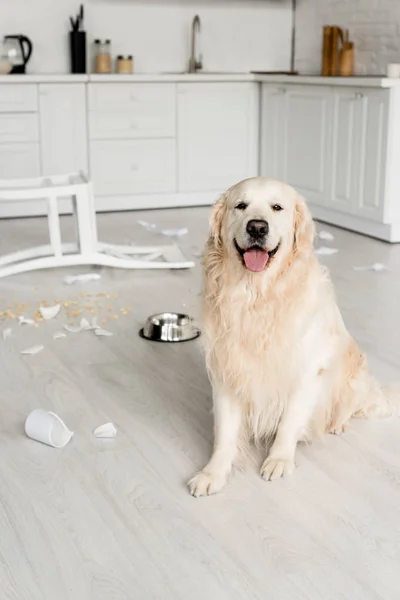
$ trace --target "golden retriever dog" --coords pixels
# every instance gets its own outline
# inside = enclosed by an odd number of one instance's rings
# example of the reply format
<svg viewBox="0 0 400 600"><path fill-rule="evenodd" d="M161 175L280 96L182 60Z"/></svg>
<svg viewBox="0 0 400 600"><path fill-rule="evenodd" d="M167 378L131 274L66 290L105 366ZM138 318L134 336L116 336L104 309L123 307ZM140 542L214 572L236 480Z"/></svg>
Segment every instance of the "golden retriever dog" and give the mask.
<svg viewBox="0 0 400 600"><path fill-rule="evenodd" d="M204 335L207 366L213 390L214 434L214 449L208 464L188 484L192 496L209 495L220 491L225 485L239 451L250 439L267 446L267 440L274 440L261 469L261 476L267 481L291 474L295 465L295 451L298 442L312 439L315 434L343 432L352 417L400 415L400 395L392 388L382 388L368 372L366 358L346 329L335 300L334 292L327 270L319 264L314 254L313 243L315 231L313 220L303 198L289 185L264 178L250 178L231 187L212 208L210 231L204 257Z"/></svg>

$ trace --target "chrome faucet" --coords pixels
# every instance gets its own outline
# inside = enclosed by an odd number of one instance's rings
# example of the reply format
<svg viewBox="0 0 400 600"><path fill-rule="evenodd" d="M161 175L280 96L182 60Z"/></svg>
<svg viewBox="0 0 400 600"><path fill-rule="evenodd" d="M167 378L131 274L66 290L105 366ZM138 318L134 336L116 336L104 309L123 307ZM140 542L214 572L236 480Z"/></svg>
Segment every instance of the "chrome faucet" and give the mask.
<svg viewBox="0 0 400 600"><path fill-rule="evenodd" d="M188 73L195 73L199 70L203 68L202 61L202 56L200 53L198 59L196 58L197 46L196 42L200 33L201 27L201 23L200 18L197 14L193 20L192 24L191 37L191 54L189 62L189 66Z"/></svg>

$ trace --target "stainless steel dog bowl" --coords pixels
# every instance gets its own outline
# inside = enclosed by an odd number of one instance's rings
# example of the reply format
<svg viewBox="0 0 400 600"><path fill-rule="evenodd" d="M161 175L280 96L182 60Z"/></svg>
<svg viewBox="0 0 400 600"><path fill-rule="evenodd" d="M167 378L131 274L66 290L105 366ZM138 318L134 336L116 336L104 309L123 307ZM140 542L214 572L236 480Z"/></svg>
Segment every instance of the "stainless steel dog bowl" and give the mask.
<svg viewBox="0 0 400 600"><path fill-rule="evenodd" d="M140 333L143 338L153 341L166 342L182 342L192 340L196 338L200 335L200 331L194 324L192 318L184 314L169 312L156 314L149 317Z"/></svg>

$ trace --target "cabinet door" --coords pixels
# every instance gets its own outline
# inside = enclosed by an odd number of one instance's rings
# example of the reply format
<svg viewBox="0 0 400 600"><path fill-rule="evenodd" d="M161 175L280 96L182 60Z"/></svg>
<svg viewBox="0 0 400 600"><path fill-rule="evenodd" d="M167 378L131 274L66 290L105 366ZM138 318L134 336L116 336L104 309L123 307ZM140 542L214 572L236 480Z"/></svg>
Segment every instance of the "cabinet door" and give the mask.
<svg viewBox="0 0 400 600"><path fill-rule="evenodd" d="M178 85L178 184L180 192L211 191L221 191L247 177L258 175L257 145L258 95L257 85L249 83L222 83L214 84L191 83Z"/></svg>
<svg viewBox="0 0 400 600"><path fill-rule="evenodd" d="M328 192L331 150L332 90L321 86L310 86L292 85L285 87L283 102L283 109L284 113L282 126L283 150L279 158L279 172L282 179L297 189L311 203L325 206Z"/></svg>
<svg viewBox="0 0 400 600"><path fill-rule="evenodd" d="M40 129L41 145L42 169L43 175L52 175L80 171L87 173L88 169L87 148L86 99L86 91L85 84L75 83L77 84L40 84L39 90Z"/></svg>
<svg viewBox="0 0 400 600"><path fill-rule="evenodd" d="M91 171L97 196L130 195L144 193L158 193L165 192L172 193L176 191L175 140L169 139L94 141L90 144L91 163Z"/></svg>
<svg viewBox="0 0 400 600"><path fill-rule="evenodd" d="M360 175L360 185L355 210L358 215L368 218L381 221L384 215L385 183L385 178L387 143L388 122L389 90L381 89L372 89L370 90L361 90L361 101L364 107L364 113L361 144L358 150L361 154Z"/></svg>
<svg viewBox="0 0 400 600"><path fill-rule="evenodd" d="M283 141L282 134L284 113L283 110L283 104L285 89L271 84L262 84L261 97L261 139L260 144L261 148L260 165L260 174L263 176L278 179L282 179L284 174L281 171L283 164Z"/></svg>
<svg viewBox="0 0 400 600"><path fill-rule="evenodd" d="M40 163L39 148L37 143L13 143L11 144L0 144L0 179L9 179L34 178L40 176ZM7 216L11 216L7 212ZM26 213L29 214L29 209Z"/></svg>
<svg viewBox="0 0 400 600"><path fill-rule="evenodd" d="M361 162L366 113L366 104L362 96L356 88L344 88L335 90L334 95L334 108L332 142L332 176L330 193L328 203L328 207L348 213L355 213L360 189Z"/></svg>

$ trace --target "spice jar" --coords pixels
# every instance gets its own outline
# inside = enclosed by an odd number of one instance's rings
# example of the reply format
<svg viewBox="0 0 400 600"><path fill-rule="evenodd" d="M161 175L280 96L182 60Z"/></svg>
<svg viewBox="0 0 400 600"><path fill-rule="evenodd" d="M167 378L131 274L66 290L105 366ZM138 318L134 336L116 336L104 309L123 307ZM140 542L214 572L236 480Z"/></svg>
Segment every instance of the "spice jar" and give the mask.
<svg viewBox="0 0 400 600"><path fill-rule="evenodd" d="M129 74L133 73L133 59L132 55L125 56L121 55L117 56L117 72L121 74Z"/></svg>
<svg viewBox="0 0 400 600"><path fill-rule="evenodd" d="M107 40L103 41L96 39L94 43L95 45L95 72L101 74L111 73L111 41Z"/></svg>

